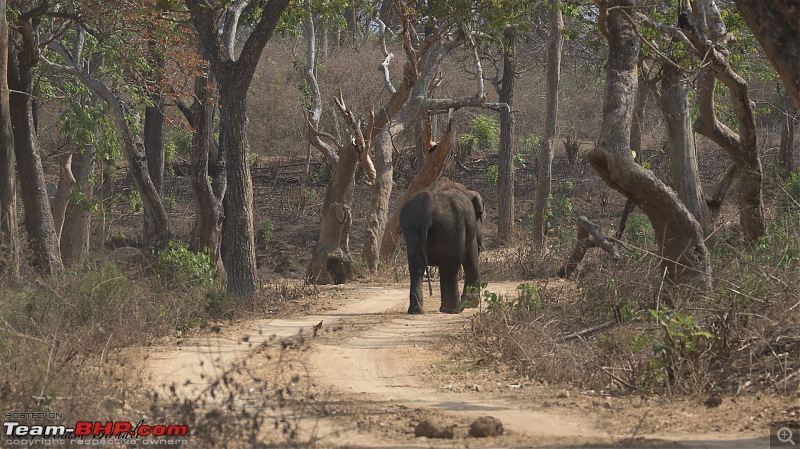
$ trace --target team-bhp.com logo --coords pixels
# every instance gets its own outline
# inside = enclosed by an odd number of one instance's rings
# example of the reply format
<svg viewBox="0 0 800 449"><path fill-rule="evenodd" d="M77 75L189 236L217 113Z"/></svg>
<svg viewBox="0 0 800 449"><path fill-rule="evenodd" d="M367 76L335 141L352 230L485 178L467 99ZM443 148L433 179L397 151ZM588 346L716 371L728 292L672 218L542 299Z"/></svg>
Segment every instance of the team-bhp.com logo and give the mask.
<svg viewBox="0 0 800 449"><path fill-rule="evenodd" d="M131 439L130 443L135 444L136 439L141 439L141 444L180 444L188 441L180 439L188 435L188 427L184 425L148 425L141 421L135 424L127 421L78 421L73 428L62 425L24 425L18 422L3 422L4 434L8 441L15 440L40 441L73 440L100 439Z"/></svg>

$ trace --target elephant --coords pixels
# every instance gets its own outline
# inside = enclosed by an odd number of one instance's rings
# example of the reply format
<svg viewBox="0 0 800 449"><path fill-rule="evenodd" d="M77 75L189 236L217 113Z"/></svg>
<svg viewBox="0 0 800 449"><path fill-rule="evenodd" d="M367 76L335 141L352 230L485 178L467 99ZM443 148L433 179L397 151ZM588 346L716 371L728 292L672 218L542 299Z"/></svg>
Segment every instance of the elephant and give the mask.
<svg viewBox="0 0 800 449"><path fill-rule="evenodd" d="M469 295L477 296L479 285L479 254L482 249L482 227L485 208L483 199L480 193L466 189L464 185L443 177L425 189L413 195L401 208L400 223L406 244L410 279L410 303L407 314L423 314L423 298L422 293L423 277L428 266L439 266L440 275L441 304L439 312L459 314L458 276L460 267L464 267L465 285L461 297L462 302Z"/></svg>

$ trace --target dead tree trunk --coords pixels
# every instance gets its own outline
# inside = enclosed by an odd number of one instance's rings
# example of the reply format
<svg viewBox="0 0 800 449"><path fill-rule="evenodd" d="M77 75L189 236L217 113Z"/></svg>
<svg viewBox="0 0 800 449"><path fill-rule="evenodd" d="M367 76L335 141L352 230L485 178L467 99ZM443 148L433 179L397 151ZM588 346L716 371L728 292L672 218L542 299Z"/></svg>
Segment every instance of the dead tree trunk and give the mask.
<svg viewBox="0 0 800 449"><path fill-rule="evenodd" d="M370 184L374 183L377 173L369 157L370 143L378 132L400 109L407 99L414 79L410 64L406 66L404 80L397 90L389 78L388 65L394 55L389 53L382 38L382 48L385 58L381 66L384 73L387 88L392 94L387 107L376 118L371 111L370 124L365 138L363 131L351 112L347 110L341 88L336 103L340 113L348 124L352 138L345 144L341 144L333 136L317 131L318 114L314 111L321 113L321 97L313 70L306 70L307 81L312 87L312 109L308 115L309 137L310 143L324 154L338 154L338 158L332 178L327 188L323 206L319 240L315 246L306 275L308 282L316 284L344 283L349 275L350 263L349 234L351 219L350 209L355 173L359 161L367 174ZM313 35L313 21L307 20L305 25L307 30L307 39ZM308 54L313 56L314 48L312 44L308 43ZM309 56L306 64L313 64L313 58ZM337 153L331 145L338 147Z"/></svg>
<svg viewBox="0 0 800 449"><path fill-rule="evenodd" d="M8 68L9 32L8 23L6 19L6 0L0 0L0 246L2 250L0 258L0 271L15 277L19 276L20 262L20 247L17 226L16 181L13 135L9 99L10 95L7 76Z"/></svg>
<svg viewBox="0 0 800 449"><path fill-rule="evenodd" d="M659 253L671 279L678 282L695 282L703 288L711 288L711 268L701 226L672 190L665 185L651 172L635 162L630 151L630 132L637 81L637 62L640 43L633 23L625 11L633 6L633 0L618 0L600 4L599 28L610 44L607 64L602 128L596 146L587 156L588 161L606 183L639 205L652 223L657 240Z"/></svg>
<svg viewBox="0 0 800 449"><path fill-rule="evenodd" d="M560 69L563 40L562 32L564 25L560 2L559 0L550 0L548 58L546 65L547 79L547 100L545 130L538 160L538 171L536 193L536 199L533 212L532 239L534 251L542 255L546 249L545 242L545 220L551 188L553 149L555 138L558 109L558 88L560 77Z"/></svg>
<svg viewBox="0 0 800 449"><path fill-rule="evenodd" d="M312 253L312 258L306 273L306 278L309 283L316 284L344 284L349 276L351 259L349 247L349 232L352 219L350 209L353 187L353 181L358 163L358 158L354 145L348 145L343 147L331 180L327 187L323 205L319 239Z"/></svg>

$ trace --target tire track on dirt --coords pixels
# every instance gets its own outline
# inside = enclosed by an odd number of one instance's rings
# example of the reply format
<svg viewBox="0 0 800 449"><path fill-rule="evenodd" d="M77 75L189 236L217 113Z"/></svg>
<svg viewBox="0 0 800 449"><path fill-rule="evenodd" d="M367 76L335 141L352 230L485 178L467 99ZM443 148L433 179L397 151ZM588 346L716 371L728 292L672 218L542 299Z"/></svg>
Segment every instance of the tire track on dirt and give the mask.
<svg viewBox="0 0 800 449"><path fill-rule="evenodd" d="M407 448L452 447L545 447L572 445L586 447L623 447L740 448L759 447L760 440L718 440L719 435L652 435L649 440L638 440L634 446L617 446L612 442L627 437L614 434L608 423L599 424L584 413L559 410L537 411L498 398L480 398L478 394L446 392L426 384L419 372L442 358L434 346L444 333L460 332L470 310L461 315L438 314L438 295L426 298L426 315L405 315L408 298L408 287L356 285L336 288L335 292L348 298L332 310L295 318L252 321L215 337L181 339L180 345L148 347L145 374L152 388L167 389L173 385L183 397L195 397L222 373L263 343L272 339L296 336L301 331L310 334L311 328L322 321L325 330L357 322L365 316L375 315L374 323L354 336L344 338L328 335L324 343L314 341L307 362L312 383L355 397L377 409L388 403L411 410L433 411L454 417L461 421L470 421L480 416L491 415L500 419L513 436L500 439L479 441L475 440L436 441L415 439L396 440L365 432L353 421L317 416L300 417L305 437L319 439L318 447L402 447ZM517 283L495 283L492 291L503 294L514 294ZM664 440L676 442L663 446Z"/></svg>
<svg viewBox="0 0 800 449"><path fill-rule="evenodd" d="M505 428L520 437L530 437L532 443L555 442L562 444L603 443L610 441L610 435L595 426L592 420L578 414L558 415L525 409L501 400L485 400L476 398L474 394L437 391L426 384L419 372L436 360L436 354L431 352L431 346L446 333L459 332L466 315L448 315L435 312L438 308L438 297L426 298L426 315L405 315L374 326L359 335L331 345L317 345L311 360L311 372L318 376L320 381L349 394L353 394L379 401L394 401L412 409L432 410L452 415L464 420L473 420L481 416L490 415L502 420ZM517 283L497 283L492 285L493 291L502 294L514 294ZM407 289L395 289L390 292L405 308L408 294Z"/></svg>

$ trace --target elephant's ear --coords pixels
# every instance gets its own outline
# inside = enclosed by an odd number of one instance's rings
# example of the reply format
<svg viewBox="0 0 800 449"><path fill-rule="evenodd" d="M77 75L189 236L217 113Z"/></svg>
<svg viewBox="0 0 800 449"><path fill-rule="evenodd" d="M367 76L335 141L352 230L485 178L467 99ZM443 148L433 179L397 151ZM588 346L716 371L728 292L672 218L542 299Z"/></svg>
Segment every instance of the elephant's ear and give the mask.
<svg viewBox="0 0 800 449"><path fill-rule="evenodd" d="M475 210L476 215L476 219L481 219L483 215L485 210L484 203L482 196L478 192L474 191L469 191L471 197L471 201Z"/></svg>

